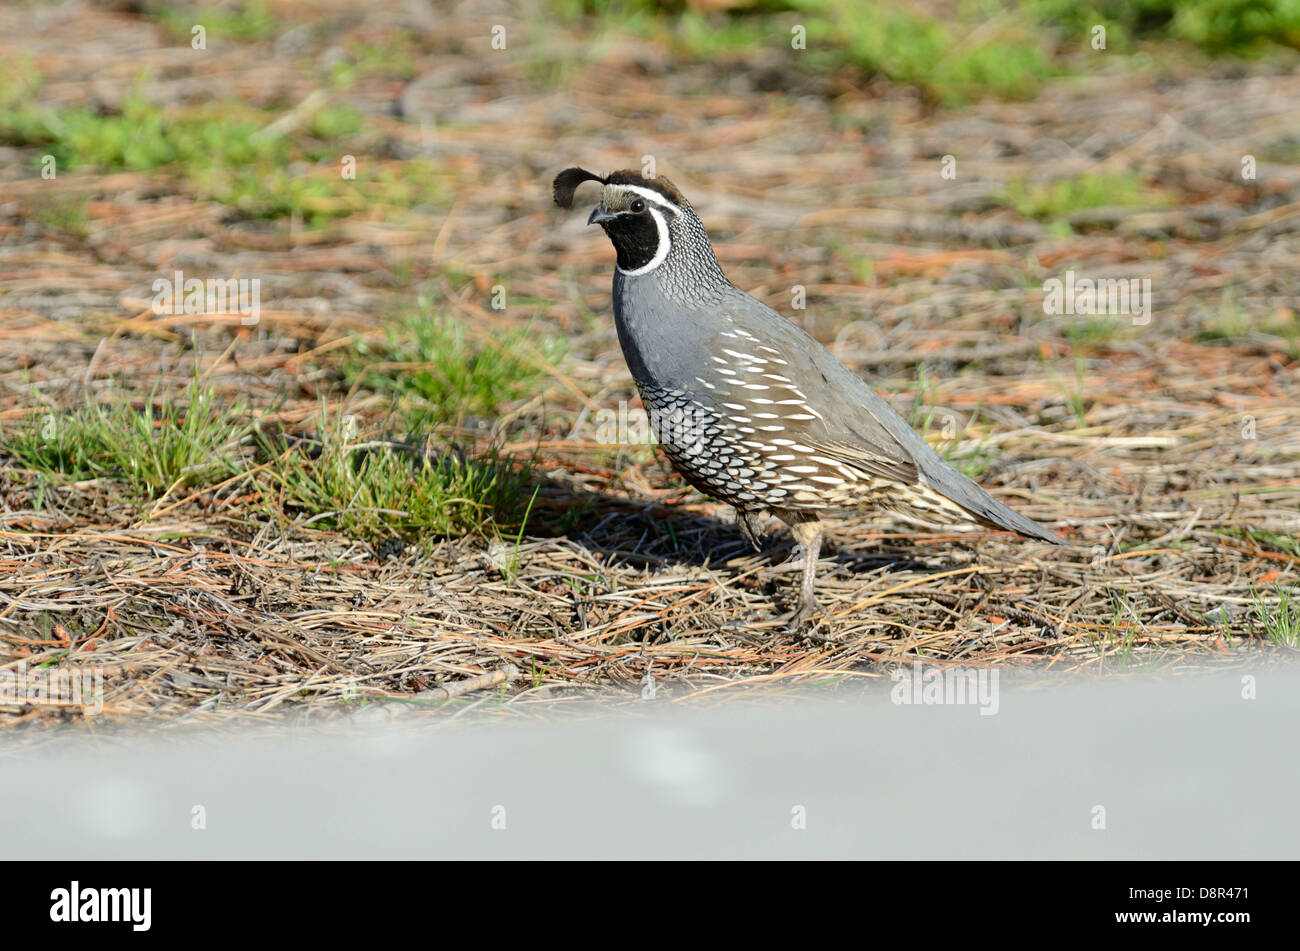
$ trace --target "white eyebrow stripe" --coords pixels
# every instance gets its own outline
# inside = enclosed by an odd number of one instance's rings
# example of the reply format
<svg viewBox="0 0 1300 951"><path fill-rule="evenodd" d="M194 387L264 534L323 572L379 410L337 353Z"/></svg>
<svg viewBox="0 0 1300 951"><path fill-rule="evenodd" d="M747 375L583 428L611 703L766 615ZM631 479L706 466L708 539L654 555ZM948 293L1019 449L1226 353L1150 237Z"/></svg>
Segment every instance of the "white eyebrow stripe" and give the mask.
<svg viewBox="0 0 1300 951"><path fill-rule="evenodd" d="M615 183L607 187L627 190L655 203L679 215L683 213L681 208L667 199L655 190L636 185Z"/></svg>

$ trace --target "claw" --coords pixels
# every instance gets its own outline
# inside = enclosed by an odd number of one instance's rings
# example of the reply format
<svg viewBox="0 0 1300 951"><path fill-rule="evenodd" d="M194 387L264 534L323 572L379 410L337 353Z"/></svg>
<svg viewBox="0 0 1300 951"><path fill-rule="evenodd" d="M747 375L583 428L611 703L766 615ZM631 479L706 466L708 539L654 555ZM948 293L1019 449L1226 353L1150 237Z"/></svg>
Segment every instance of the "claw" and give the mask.
<svg viewBox="0 0 1300 951"><path fill-rule="evenodd" d="M824 613L824 609L815 598L809 599L801 598L798 606L794 612L785 619L785 627L791 634L800 635L805 633L815 626L811 622L814 615Z"/></svg>

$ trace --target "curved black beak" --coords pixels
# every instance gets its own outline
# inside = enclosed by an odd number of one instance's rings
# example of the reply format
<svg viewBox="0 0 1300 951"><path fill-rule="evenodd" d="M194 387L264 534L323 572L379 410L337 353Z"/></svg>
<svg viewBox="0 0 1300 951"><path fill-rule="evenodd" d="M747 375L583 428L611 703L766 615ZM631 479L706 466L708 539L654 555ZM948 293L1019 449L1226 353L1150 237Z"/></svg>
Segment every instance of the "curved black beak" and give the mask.
<svg viewBox="0 0 1300 951"><path fill-rule="evenodd" d="M587 222L589 226L593 224L599 224L617 217L607 211L602 203L594 208Z"/></svg>

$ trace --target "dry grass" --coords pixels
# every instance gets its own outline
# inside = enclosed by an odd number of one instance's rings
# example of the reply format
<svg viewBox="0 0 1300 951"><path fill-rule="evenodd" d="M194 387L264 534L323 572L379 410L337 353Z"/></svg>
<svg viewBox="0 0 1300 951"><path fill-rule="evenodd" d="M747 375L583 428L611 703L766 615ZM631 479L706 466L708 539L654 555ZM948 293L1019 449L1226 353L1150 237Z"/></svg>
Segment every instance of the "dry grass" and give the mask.
<svg viewBox="0 0 1300 951"><path fill-rule="evenodd" d="M482 24L448 17L414 53L414 83L371 75L334 94L366 117L363 160L394 168L413 155L432 161L445 200L396 217L358 212L310 229L293 217L248 221L165 171L70 171L46 182L15 162L0 167L0 425L7 440L33 419L83 405L182 396L197 376L240 411L245 431L316 439L322 410L355 420L357 443L419 432L419 449L476 459L490 446L532 469L517 505L464 534L345 532L285 502L266 449L252 435L237 446L234 474L133 493L116 477L55 479L0 453L0 667L103 668L106 716L126 722L336 715L380 699L406 701L437 715L611 695L636 700L651 679L662 697L702 703L811 683L876 677L912 659L1082 674L1281 659L1295 652L1267 633L1300 574L1300 336L1300 162L1294 145L1300 77L1259 67L1219 76L1104 74L1053 84L1034 102L934 111L905 90L828 78L816 89L758 92L759 74L696 66L655 74L655 50L631 41L548 87L523 58L459 49ZM718 506L689 493L650 451L597 443L591 414L636 399L608 317L609 248L549 202L549 177L561 166L625 167L649 152L700 209L732 281L796 318L908 412L917 403L937 443L1002 498L1071 539L1067 551L996 535L919 532L872 514L837 524L822 557L819 592L830 616L811 640L791 639L778 626L797 580L781 535L755 556ZM163 102L238 95L256 104L301 103L318 87L311 65L361 27L337 26L295 58L254 42L205 58L146 42L128 69L112 58L115 40L144 35L128 16L95 12L24 42L47 74L44 101L113 100L148 66ZM477 353L504 355L534 375L526 393L499 393L493 409L433 414L401 382L430 365L384 359L393 321L423 293L463 327ZM1148 326L1043 316L1042 282L1065 272L1151 279L1156 304ZM1002 203L1009 182L1120 174L1173 202L1064 210L1052 220L1024 217ZM261 322L152 314L150 284L174 271L263 280ZM3 725L51 723L81 715L48 704L4 707ZM372 4L366 35L402 29L402 4ZM0 11L0 55L14 54L21 10ZM359 353L395 384L378 388L354 371ZM1258 179L1241 180L1242 155L1257 156ZM957 181L940 177L941 156L957 156ZM792 286L806 288L808 310L790 311ZM489 692L428 692L466 681ZM490 305L496 284L508 291L504 311Z"/></svg>

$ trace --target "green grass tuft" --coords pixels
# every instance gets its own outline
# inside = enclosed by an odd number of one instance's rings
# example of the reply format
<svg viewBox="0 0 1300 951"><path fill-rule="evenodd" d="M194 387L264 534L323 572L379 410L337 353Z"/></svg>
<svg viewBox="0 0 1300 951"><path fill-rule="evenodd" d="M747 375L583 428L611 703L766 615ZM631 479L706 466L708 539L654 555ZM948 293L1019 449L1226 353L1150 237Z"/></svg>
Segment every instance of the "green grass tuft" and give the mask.
<svg viewBox="0 0 1300 951"><path fill-rule="evenodd" d="M1293 0L1050 0L1026 0L1010 5L990 0L958 0L942 4L908 4L895 0L750 0L708 13L680 0L657 4L644 0L550 0L551 20L587 28L594 36L635 34L661 40L684 62L715 63L756 48L791 47L792 27L804 27L807 46L794 57L815 72L850 67L920 89L930 100L954 106L988 94L1010 99L1028 99L1051 77L1090 71L1105 57L1133 53L1138 43L1163 43L1167 48L1190 44L1212 55L1224 53L1254 55L1274 44L1300 48L1300 5ZM1095 27L1105 27L1105 51L1092 48ZM558 76L572 68L566 59L546 65ZM1158 56L1179 55L1175 48Z"/></svg>
<svg viewBox="0 0 1300 951"><path fill-rule="evenodd" d="M201 6L189 4L166 5L152 14L163 26L172 39L189 43L193 35L192 30L195 25L203 25L208 40L226 38L244 41L254 41L268 38L275 33L277 25L267 0L244 0L242 2L220 6Z"/></svg>
<svg viewBox="0 0 1300 951"><path fill-rule="evenodd" d="M31 147L54 156L59 170L81 166L144 171L165 167L194 185L200 197L230 206L249 218L275 218L297 215L310 226L356 213L396 215L415 206L445 204L449 196L434 164L424 159L393 163L370 160L355 139L363 130L363 116L346 104L325 103L303 115L300 122L277 132L277 115L239 103L213 103L187 109L165 109L134 95L126 97L119 114L103 115L86 108L52 109L24 99L0 111L0 144ZM343 155L356 156L355 178L343 178ZM0 100L11 94L0 89Z"/></svg>
<svg viewBox="0 0 1300 951"><path fill-rule="evenodd" d="M1031 98L1046 78L1061 71L1050 59L1051 48L1042 30L1028 17L977 10L975 4L964 4L956 24L916 9L889 3L863 3L858 0L799 0L793 4L807 17L809 51L819 60L818 47L828 48L831 61L848 61L866 71L880 74L896 82L915 85L937 101L956 105L987 93L1013 99Z"/></svg>
<svg viewBox="0 0 1300 951"><path fill-rule="evenodd" d="M1064 325L1064 334L1076 347L1086 350L1103 348L1111 343L1125 329L1126 320L1111 316L1101 316L1097 317L1077 317Z"/></svg>
<svg viewBox="0 0 1300 951"><path fill-rule="evenodd" d="M1008 182L999 201L1027 218L1050 219L1088 208L1114 206L1159 207L1169 204L1169 197L1164 191L1146 186L1136 173L1097 174L1089 173L1042 183L1031 183L1022 177Z"/></svg>
<svg viewBox="0 0 1300 951"><path fill-rule="evenodd" d="M102 478L122 482L145 498L156 498L176 487L212 483L237 472L240 464L239 443L249 434L246 416L238 406L221 405L212 388L195 381L182 401L153 395L137 405L123 395L109 403L32 415L10 431L0 434L0 449L25 467L61 481L77 481Z"/></svg>
<svg viewBox="0 0 1300 951"><path fill-rule="evenodd" d="M1255 592L1253 608L1257 619L1263 628L1266 637L1279 644L1294 648L1300 648L1300 599L1296 598L1294 588L1275 586L1274 590L1277 596L1276 603L1270 603L1260 592Z"/></svg>
<svg viewBox="0 0 1300 951"><path fill-rule="evenodd" d="M1292 0L1084 0L1029 0L1023 8L1039 22L1059 29L1065 37L1086 38L1095 24L1107 26L1107 49L1125 49L1134 40L1176 40L1192 43L1211 53L1233 52L1249 54L1269 42L1300 49L1300 6Z"/></svg>
<svg viewBox="0 0 1300 951"><path fill-rule="evenodd" d="M377 391L386 391L415 399L422 423L441 423L494 415L502 405L530 396L546 377L545 363L557 359L564 349L560 337L535 335L520 329L489 337L477 335L463 322L452 316L433 313L431 302L422 298L417 311L402 314L390 327L386 340L379 346L359 339L347 370L349 381Z"/></svg>
<svg viewBox="0 0 1300 951"><path fill-rule="evenodd" d="M979 414L978 407L970 416L959 434L954 431L942 433L945 441L936 448L940 456L969 478L977 479L983 474L998 455L996 447L989 445L985 438L972 447L962 448ZM937 383L932 380L927 367L921 363L916 370L916 386L910 418L910 425L924 436L930 432L936 420L937 404ZM949 420L944 420L945 429L950 426Z"/></svg>
<svg viewBox="0 0 1300 951"><path fill-rule="evenodd" d="M81 106L57 111L28 102L0 113L0 141L10 145L46 147L57 160L59 169L81 165L142 170L174 164L197 168L215 165L239 166L255 162L284 162L288 156L282 140L259 141L255 133L268 120L260 113L240 104L214 104L182 112L168 112L136 95L126 97L119 114L103 115Z"/></svg>
<svg viewBox="0 0 1300 951"><path fill-rule="evenodd" d="M1300 358L1300 320L1294 310L1279 310L1272 319L1248 318L1244 304L1236 293L1226 290L1220 295L1219 306L1213 316L1206 321L1196 339L1204 342L1221 340L1236 343L1251 341L1260 344L1274 344L1294 359Z"/></svg>
<svg viewBox="0 0 1300 951"><path fill-rule="evenodd" d="M79 237L84 237L88 234L89 226L88 200L83 196L64 194L44 194L38 193L25 198L25 206L30 218L56 230Z"/></svg>
<svg viewBox="0 0 1300 951"><path fill-rule="evenodd" d="M322 413L314 439L289 448L283 439L264 439L263 446L272 458L264 499L267 505L291 518L297 525L332 529L375 544L395 535L417 543L451 535L521 532L534 493L531 466L504 457L493 450L469 459L455 449L391 442L378 433L361 433L352 417Z"/></svg>

